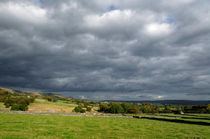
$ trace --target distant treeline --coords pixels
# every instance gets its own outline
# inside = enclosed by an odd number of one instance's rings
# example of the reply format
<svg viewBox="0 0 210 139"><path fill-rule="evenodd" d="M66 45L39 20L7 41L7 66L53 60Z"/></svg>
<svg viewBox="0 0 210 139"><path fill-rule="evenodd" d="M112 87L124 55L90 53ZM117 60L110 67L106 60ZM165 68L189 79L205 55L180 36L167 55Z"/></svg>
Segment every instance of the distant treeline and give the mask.
<svg viewBox="0 0 210 139"><path fill-rule="evenodd" d="M134 103L123 103L112 102L108 103L101 103L99 106L99 110L100 112L109 113L116 113L114 114L121 113L130 113L134 114L143 113L180 113L210 113L210 104L206 105L187 106L179 105L164 105L154 104L144 103L140 104Z"/></svg>

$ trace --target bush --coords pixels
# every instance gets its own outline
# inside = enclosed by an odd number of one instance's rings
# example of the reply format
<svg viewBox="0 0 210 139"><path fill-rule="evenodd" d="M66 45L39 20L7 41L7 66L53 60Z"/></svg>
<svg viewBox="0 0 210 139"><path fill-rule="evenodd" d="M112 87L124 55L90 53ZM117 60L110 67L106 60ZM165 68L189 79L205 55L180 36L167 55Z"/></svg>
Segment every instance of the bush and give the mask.
<svg viewBox="0 0 210 139"><path fill-rule="evenodd" d="M128 109L128 113L136 114L140 113L138 106L134 105Z"/></svg>
<svg viewBox="0 0 210 139"><path fill-rule="evenodd" d="M15 104L11 106L11 110L18 111L27 111L28 109L28 105L22 104Z"/></svg>
<svg viewBox="0 0 210 139"><path fill-rule="evenodd" d="M35 98L31 97L33 98L21 97L14 97L8 96L10 97L6 97L4 100L4 104L6 108L12 107L11 108L11 110L24 111L28 110L28 105L33 102L34 102Z"/></svg>
<svg viewBox="0 0 210 139"><path fill-rule="evenodd" d="M91 111L91 107L87 107L86 109L89 113Z"/></svg>
<svg viewBox="0 0 210 139"><path fill-rule="evenodd" d="M99 107L99 112L108 112L109 110L109 106L106 104L100 104Z"/></svg>
<svg viewBox="0 0 210 139"><path fill-rule="evenodd" d="M171 106L166 105L164 111L166 113L171 113L172 111L170 107Z"/></svg>
<svg viewBox="0 0 210 139"><path fill-rule="evenodd" d="M75 107L73 111L76 112L85 113L85 110L81 107L83 106L78 105L80 106Z"/></svg>
<svg viewBox="0 0 210 139"><path fill-rule="evenodd" d="M129 109L131 108L131 104L127 103L122 103L121 105L124 111L124 113L128 113Z"/></svg>
<svg viewBox="0 0 210 139"><path fill-rule="evenodd" d="M80 113L84 113L87 112L83 109L81 109Z"/></svg>
<svg viewBox="0 0 210 139"><path fill-rule="evenodd" d="M123 113L124 111L120 104L116 103L110 103L110 107L109 112L112 113L117 113L115 114L119 113Z"/></svg>

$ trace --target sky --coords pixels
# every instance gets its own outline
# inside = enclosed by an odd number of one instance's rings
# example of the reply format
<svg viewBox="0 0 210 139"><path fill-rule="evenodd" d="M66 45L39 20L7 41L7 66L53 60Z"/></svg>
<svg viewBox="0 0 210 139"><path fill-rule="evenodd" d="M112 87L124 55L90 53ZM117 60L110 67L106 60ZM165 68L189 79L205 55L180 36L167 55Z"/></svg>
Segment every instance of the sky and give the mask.
<svg viewBox="0 0 210 139"><path fill-rule="evenodd" d="M148 100L177 99L210 100L210 94L210 1L206 0L89 0L0 0L0 86L25 90L58 93L76 98L100 100Z"/></svg>

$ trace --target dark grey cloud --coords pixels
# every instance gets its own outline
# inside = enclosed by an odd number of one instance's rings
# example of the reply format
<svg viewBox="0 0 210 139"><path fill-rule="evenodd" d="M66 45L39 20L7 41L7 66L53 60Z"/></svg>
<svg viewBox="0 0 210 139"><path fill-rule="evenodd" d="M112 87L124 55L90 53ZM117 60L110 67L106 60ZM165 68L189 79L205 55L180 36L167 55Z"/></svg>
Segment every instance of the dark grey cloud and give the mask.
<svg viewBox="0 0 210 139"><path fill-rule="evenodd" d="M2 0L0 6L0 86L32 90L61 93L68 96L91 99L123 99L132 100L155 99L210 99L210 54L210 39L209 17L210 9L207 0L196 1L194 0L173 0L169 2L163 0L159 1L127 0L90 1L82 0L77 1L71 0L62 0L58 1L52 0L23 0L19 1L15 0Z"/></svg>

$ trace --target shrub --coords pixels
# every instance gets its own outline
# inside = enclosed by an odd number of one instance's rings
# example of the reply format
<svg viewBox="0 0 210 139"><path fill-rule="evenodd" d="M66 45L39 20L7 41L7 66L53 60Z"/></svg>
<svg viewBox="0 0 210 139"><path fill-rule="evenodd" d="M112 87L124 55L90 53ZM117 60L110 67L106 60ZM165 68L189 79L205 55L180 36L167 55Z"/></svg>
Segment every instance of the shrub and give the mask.
<svg viewBox="0 0 210 139"><path fill-rule="evenodd" d="M128 109L128 113L136 114L140 113L138 106L134 105Z"/></svg>
<svg viewBox="0 0 210 139"><path fill-rule="evenodd" d="M102 112L108 112L109 110L109 106L106 104L100 104L99 107L99 111Z"/></svg>
<svg viewBox="0 0 210 139"><path fill-rule="evenodd" d="M80 113L84 113L87 112L83 109L81 109Z"/></svg>
<svg viewBox="0 0 210 139"><path fill-rule="evenodd" d="M76 112L84 113L86 111L81 107L83 106L78 105L80 106L75 107L73 111Z"/></svg>
<svg viewBox="0 0 210 139"><path fill-rule="evenodd" d="M110 105L109 112L112 113L123 113L124 111L120 104L116 103L110 103Z"/></svg>
<svg viewBox="0 0 210 139"><path fill-rule="evenodd" d="M164 111L166 113L171 113L172 112L170 106L166 105Z"/></svg>
<svg viewBox="0 0 210 139"><path fill-rule="evenodd" d="M89 113L91 111L91 107L87 107L86 109Z"/></svg>
<svg viewBox="0 0 210 139"><path fill-rule="evenodd" d="M131 107L131 104L127 103L122 103L121 105L124 110L124 113L128 113L128 111Z"/></svg>
<svg viewBox="0 0 210 139"><path fill-rule="evenodd" d="M11 110L18 111L27 111L28 109L28 105L22 104L14 104L11 106Z"/></svg>
<svg viewBox="0 0 210 139"><path fill-rule="evenodd" d="M4 100L4 104L6 108L12 107L11 108L11 110L25 111L28 110L28 105L32 102L34 102L35 98L19 97L14 97L9 96L8 98L7 96Z"/></svg>

